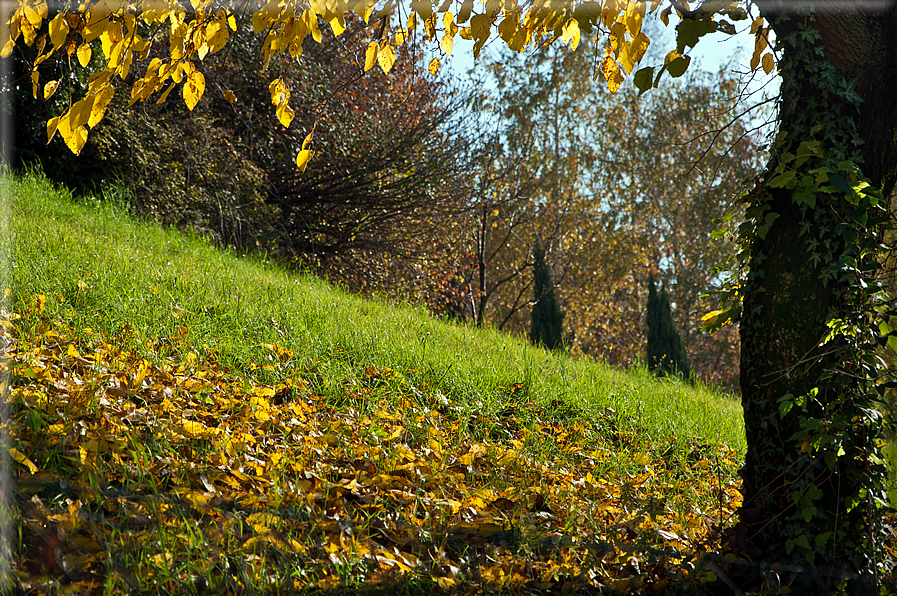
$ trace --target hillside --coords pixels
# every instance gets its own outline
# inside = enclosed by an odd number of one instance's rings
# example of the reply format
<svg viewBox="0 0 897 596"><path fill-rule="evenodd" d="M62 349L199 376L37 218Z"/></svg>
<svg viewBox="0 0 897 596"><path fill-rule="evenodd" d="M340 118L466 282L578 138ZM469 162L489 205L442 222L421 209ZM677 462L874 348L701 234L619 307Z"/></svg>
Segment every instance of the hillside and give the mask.
<svg viewBox="0 0 897 596"><path fill-rule="evenodd" d="M241 257L175 231L133 221L111 203L79 205L37 177L9 181L5 326L8 331L13 444L20 532L14 578L26 590L73 582L89 593L263 593L289 590L419 592L536 591L604 587L671 590L683 583L721 581L700 554L712 546L740 503L735 472L745 449L740 406L736 399L701 388L543 351L517 338L434 319L410 306L363 300L255 257Z"/></svg>

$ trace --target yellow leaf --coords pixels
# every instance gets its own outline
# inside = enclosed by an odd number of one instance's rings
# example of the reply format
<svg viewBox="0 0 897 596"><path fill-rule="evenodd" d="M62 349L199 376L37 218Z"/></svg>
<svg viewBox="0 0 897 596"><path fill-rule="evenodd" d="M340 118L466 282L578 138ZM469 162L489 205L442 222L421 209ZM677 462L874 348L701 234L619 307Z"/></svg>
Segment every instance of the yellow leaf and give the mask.
<svg viewBox="0 0 897 596"><path fill-rule="evenodd" d="M11 457L16 461L26 466L29 470L31 474L37 473L39 469L26 455L17 449L10 447L8 451Z"/></svg>
<svg viewBox="0 0 897 596"><path fill-rule="evenodd" d="M0 51L0 58L6 58L10 56L15 46L15 40L10 35L6 41L3 47Z"/></svg>
<svg viewBox="0 0 897 596"><path fill-rule="evenodd" d="M338 13L338 14L328 21L335 36L339 36L343 32L345 31L345 26L342 20L342 13Z"/></svg>
<svg viewBox="0 0 897 596"><path fill-rule="evenodd" d="M88 43L82 43L78 48L76 53L79 64L83 67L86 67L90 61L92 54L92 49Z"/></svg>
<svg viewBox="0 0 897 596"><path fill-rule="evenodd" d="M172 83L162 94L157 101L157 105L164 103L172 90L177 86L176 83Z"/></svg>
<svg viewBox="0 0 897 596"><path fill-rule="evenodd" d="M48 121L47 126L47 133L48 139L47 143L49 143L55 135L61 117L57 116Z"/></svg>
<svg viewBox="0 0 897 596"><path fill-rule="evenodd" d="M225 90L223 94L224 98L229 102L233 104L237 102L237 97L232 90Z"/></svg>
<svg viewBox="0 0 897 596"><path fill-rule="evenodd" d="M571 50L575 50L580 40L580 30L578 22L574 19L572 19L564 25L563 32L561 40L569 44Z"/></svg>
<svg viewBox="0 0 897 596"><path fill-rule="evenodd" d="M440 46L446 55L451 55L453 48L453 37L447 31L442 38L440 44Z"/></svg>
<svg viewBox="0 0 897 596"><path fill-rule="evenodd" d="M185 434L194 435L199 435L205 433L206 427L202 423L195 421L183 420L181 427Z"/></svg>
<svg viewBox="0 0 897 596"><path fill-rule="evenodd" d="M424 28L428 41L432 41L436 35L435 20L435 16L432 18L428 18L424 20Z"/></svg>
<svg viewBox="0 0 897 596"><path fill-rule="evenodd" d="M311 159L314 153L313 151L302 149L297 156L296 162L297 166L301 172L304 172L310 159Z"/></svg>
<svg viewBox="0 0 897 596"><path fill-rule="evenodd" d="M49 30L51 42L54 48L60 48L65 44L66 38L69 30L69 26L64 19L64 15L61 11L57 16L52 19L49 24Z"/></svg>
<svg viewBox="0 0 897 596"><path fill-rule="evenodd" d="M290 98L290 91L281 77L272 81L269 85L269 90L271 97L272 104L276 106L281 106L286 104Z"/></svg>
<svg viewBox="0 0 897 596"><path fill-rule="evenodd" d="M88 80L88 93L94 92L105 84L113 75L115 71L109 70L103 70L105 71L98 72L91 75Z"/></svg>
<svg viewBox="0 0 897 596"><path fill-rule="evenodd" d="M646 52L650 41L644 33L640 33L633 38L631 42L623 44L620 56L620 61L624 69L627 73L631 73L634 67L642 58Z"/></svg>
<svg viewBox="0 0 897 596"><path fill-rule="evenodd" d="M87 129L83 124L78 126L72 126L72 118L65 114L59 121L57 129L62 136L64 141L69 148L75 155L79 155L86 142L88 134Z"/></svg>
<svg viewBox="0 0 897 596"><path fill-rule="evenodd" d="M619 88L623 81L623 77L620 71L620 69L615 59L610 56L606 56L602 62L601 67L601 71L607 81L608 87L611 93L615 93Z"/></svg>
<svg viewBox="0 0 897 596"><path fill-rule="evenodd" d="M31 73L31 77L33 92L33 96L36 100L38 97L37 93L38 91L39 71L33 70Z"/></svg>
<svg viewBox="0 0 897 596"><path fill-rule="evenodd" d="M370 42L366 51L365 63L364 70L366 72L372 68L377 58L379 48L379 44L375 41Z"/></svg>
<svg viewBox="0 0 897 596"><path fill-rule="evenodd" d="M385 44L379 51L377 55L377 60L380 67L383 72L388 75L396 60L396 55L395 50L390 44Z"/></svg>
<svg viewBox="0 0 897 596"><path fill-rule="evenodd" d="M354 3L354 11L368 24L370 16L373 12L376 2L375 0L359 0Z"/></svg>
<svg viewBox="0 0 897 596"><path fill-rule="evenodd" d="M434 57L429 64L428 69L431 75L436 75L440 67L440 60L438 57Z"/></svg>
<svg viewBox="0 0 897 596"><path fill-rule="evenodd" d="M626 4L625 20L626 18L626 27L629 32L631 37L635 38L641 32L642 24L646 11L646 3L636 0L632 0Z"/></svg>
<svg viewBox="0 0 897 596"><path fill-rule="evenodd" d="M44 87L43 96L45 100L49 99L55 92L58 88L59 80L55 81L51 81L47 83Z"/></svg>
<svg viewBox="0 0 897 596"><path fill-rule="evenodd" d="M110 22L102 32L100 38L104 55L110 63L110 67L114 67L117 63L121 50L118 46L123 39L123 33L121 23L117 22Z"/></svg>
<svg viewBox="0 0 897 596"><path fill-rule="evenodd" d="M183 88L183 98L189 110L193 110L199 101L205 89L205 82L203 74L198 71L193 71L188 77Z"/></svg>
<svg viewBox="0 0 897 596"><path fill-rule="evenodd" d="M775 62L774 57L771 53L767 53L762 56L761 62L763 70L767 75L771 74L775 67Z"/></svg>
<svg viewBox="0 0 897 596"><path fill-rule="evenodd" d="M87 124L92 128L96 126L101 121L104 116L106 107L114 96L114 86L107 84L98 91L94 100Z"/></svg>
<svg viewBox="0 0 897 596"><path fill-rule="evenodd" d="M223 48L229 39L229 32L227 27L222 20L221 20L211 22L205 32L209 53L215 53Z"/></svg>

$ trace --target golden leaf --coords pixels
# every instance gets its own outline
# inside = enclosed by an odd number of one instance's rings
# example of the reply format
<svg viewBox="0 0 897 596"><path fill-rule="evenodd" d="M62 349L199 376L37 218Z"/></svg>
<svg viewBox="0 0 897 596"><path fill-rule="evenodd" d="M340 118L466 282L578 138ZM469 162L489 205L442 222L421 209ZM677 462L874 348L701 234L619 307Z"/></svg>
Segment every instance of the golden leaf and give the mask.
<svg viewBox="0 0 897 596"><path fill-rule="evenodd" d="M57 90L59 82L58 80L54 81L47 82L44 87L43 96L45 100L49 99L55 92Z"/></svg>
<svg viewBox="0 0 897 596"><path fill-rule="evenodd" d="M627 5L625 13L626 27L631 37L635 38L641 32L642 24L646 11L647 6L645 2L634 0L630 0Z"/></svg>
<svg viewBox="0 0 897 596"><path fill-rule="evenodd" d="M767 53L762 56L761 64L764 71L767 75L771 74L775 67L775 62L774 57L771 53Z"/></svg>
<svg viewBox="0 0 897 596"><path fill-rule="evenodd" d="M225 90L223 94L224 98L229 102L233 104L237 102L237 97L232 90Z"/></svg>
<svg viewBox="0 0 897 596"><path fill-rule="evenodd" d="M453 37L447 32L441 39L440 46L443 51L446 55L451 55L453 48Z"/></svg>
<svg viewBox="0 0 897 596"><path fill-rule="evenodd" d="M83 67L86 67L90 61L92 54L92 49L88 43L82 43L78 48L76 53L79 64Z"/></svg>
<svg viewBox="0 0 897 596"><path fill-rule="evenodd" d="M31 79L32 83L33 95L34 99L37 99L39 75L39 71L33 70L31 73Z"/></svg>
<svg viewBox="0 0 897 596"><path fill-rule="evenodd" d="M296 161L297 166L301 172L304 172L310 159L313 157L314 153L313 151L303 149L298 153Z"/></svg>
<svg viewBox="0 0 897 596"><path fill-rule="evenodd" d="M182 421L181 428L184 432L184 434L191 435L199 435L205 433L206 428L201 422L186 420L186 419Z"/></svg>
<svg viewBox="0 0 897 596"><path fill-rule="evenodd" d="M48 139L47 143L49 143L55 135L61 117L57 116L47 121L47 133Z"/></svg>
<svg viewBox="0 0 897 596"><path fill-rule="evenodd" d="M431 75L436 75L440 67L440 60L438 57L434 57L429 64L428 69Z"/></svg>
<svg viewBox="0 0 897 596"><path fill-rule="evenodd" d="M15 41L10 35L7 39L3 47L0 51L0 58L6 58L10 56L15 46Z"/></svg>
<svg viewBox="0 0 897 596"><path fill-rule="evenodd" d="M289 90L282 78L276 78L269 85L269 92L271 95L272 104L276 106L281 106L286 104L289 100L291 95Z"/></svg>
<svg viewBox="0 0 897 596"><path fill-rule="evenodd" d="M366 52L364 71L366 72L372 68L377 58L379 48L379 44L375 41L369 42Z"/></svg>
<svg viewBox="0 0 897 596"><path fill-rule="evenodd" d="M623 77L619 67L615 59L610 56L606 56L602 62L601 67L601 71L606 80L611 93L615 93L619 88L623 81Z"/></svg>
<svg viewBox="0 0 897 596"><path fill-rule="evenodd" d="M114 96L114 89L111 85L107 84L97 92L93 103L91 107L90 115L87 123L92 129L101 121L104 116L106 107Z"/></svg>
<svg viewBox="0 0 897 596"><path fill-rule="evenodd" d="M205 89L205 82L203 74L198 71L193 71L188 77L183 88L183 98L189 110L193 110L199 101Z"/></svg>
<svg viewBox="0 0 897 596"><path fill-rule="evenodd" d="M9 455L16 461L26 466L29 470L31 474L37 473L39 469L24 453L15 448L10 447L8 450Z"/></svg>
<svg viewBox="0 0 897 596"><path fill-rule="evenodd" d="M575 50L579 43L580 39L580 30L578 22L573 18L564 25L561 40L569 44L571 50Z"/></svg>
<svg viewBox="0 0 897 596"><path fill-rule="evenodd" d="M380 67L383 72L388 75L396 60L396 55L395 50L391 45L385 44L380 49L377 55L377 60Z"/></svg>
<svg viewBox="0 0 897 596"><path fill-rule="evenodd" d="M62 47L65 42L69 30L69 26L64 19L64 13L60 13L50 21L49 26L50 38L52 45L56 48Z"/></svg>

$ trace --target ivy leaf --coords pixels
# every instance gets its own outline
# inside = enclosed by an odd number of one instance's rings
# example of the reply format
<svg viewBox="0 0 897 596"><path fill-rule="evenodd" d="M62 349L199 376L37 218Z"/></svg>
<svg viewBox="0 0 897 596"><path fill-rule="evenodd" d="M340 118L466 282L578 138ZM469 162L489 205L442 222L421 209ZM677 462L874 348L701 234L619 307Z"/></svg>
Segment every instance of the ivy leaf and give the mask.
<svg viewBox="0 0 897 596"><path fill-rule="evenodd" d="M828 181L836 188L846 195L851 196L854 194L853 190L848 181L841 176L831 172L828 176Z"/></svg>
<svg viewBox="0 0 897 596"><path fill-rule="evenodd" d="M788 170L781 173L776 176L769 182L769 186L775 188L787 188L789 184L790 184L796 180L796 172L793 170Z"/></svg>

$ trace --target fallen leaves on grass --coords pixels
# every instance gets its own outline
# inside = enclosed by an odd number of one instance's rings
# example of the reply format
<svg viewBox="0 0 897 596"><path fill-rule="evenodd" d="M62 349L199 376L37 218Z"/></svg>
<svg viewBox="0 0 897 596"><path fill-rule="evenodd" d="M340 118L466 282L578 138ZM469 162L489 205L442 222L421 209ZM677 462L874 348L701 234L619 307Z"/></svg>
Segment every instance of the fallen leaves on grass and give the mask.
<svg viewBox="0 0 897 596"><path fill-rule="evenodd" d="M342 383L346 405L337 408L315 391L313 365L296 362L293 352L275 344L262 345L272 356L267 365L283 380L268 385L226 369L213 349L176 343L186 334L174 332L162 352L158 341L141 345L48 319L38 298L30 313L3 313L12 416L9 454L16 463L16 497L22 541L13 571L22 588L38 593L63 584L82 594L105 591L240 593L403 585L426 586L426 590L464 593L496 589L569 592L578 588L661 592L680 582L715 582L716 575L693 562L740 505L735 454L723 446L696 445L690 452L641 440L637 432L618 429L616 416L609 411L588 420L560 401L542 405L510 401L501 411L468 414L414 373L359 364L358 374Z"/></svg>

